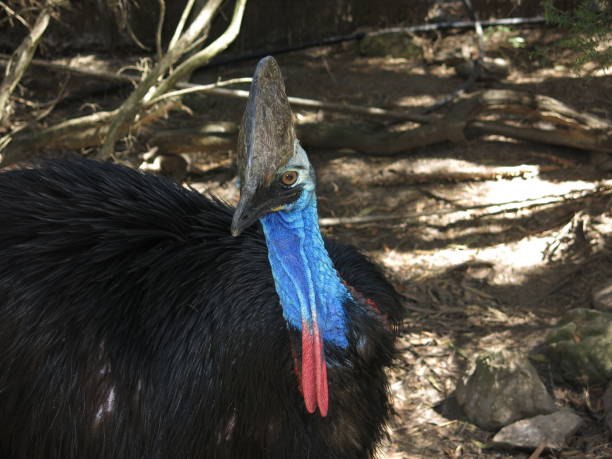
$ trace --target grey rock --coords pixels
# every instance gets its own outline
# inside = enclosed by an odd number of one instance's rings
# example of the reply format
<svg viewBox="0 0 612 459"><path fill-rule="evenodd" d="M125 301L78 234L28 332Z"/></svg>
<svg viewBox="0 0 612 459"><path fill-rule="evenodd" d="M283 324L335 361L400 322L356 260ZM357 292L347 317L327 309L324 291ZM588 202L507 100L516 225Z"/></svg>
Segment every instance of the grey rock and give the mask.
<svg viewBox="0 0 612 459"><path fill-rule="evenodd" d="M548 334L544 348L544 353L556 371L567 381L580 384L607 384L612 378L612 313L608 313L590 309L574 309L567 312L553 329Z"/></svg>
<svg viewBox="0 0 612 459"><path fill-rule="evenodd" d="M594 308L603 311L612 312L612 281L609 281L604 284L598 285L593 291L592 300Z"/></svg>
<svg viewBox="0 0 612 459"><path fill-rule="evenodd" d="M555 404L538 375L535 369L525 356L513 351L508 350L479 356L476 361L473 372L459 383L455 393L458 403L470 421L485 430L496 430L519 419L552 412L556 410Z"/></svg>
<svg viewBox="0 0 612 459"><path fill-rule="evenodd" d="M510 73L510 66L508 60L501 58L495 58L483 57L481 64L482 66L480 75L478 76L478 80L483 81L494 81L501 80L508 77ZM464 61L455 65L455 70L458 75L465 78L469 77L474 69L474 61Z"/></svg>
<svg viewBox="0 0 612 459"><path fill-rule="evenodd" d="M576 432L582 423L582 419L570 409L563 409L550 414L536 416L531 418L518 421L503 428L494 437L490 446L508 448L537 448L540 444L545 444L547 448L554 449L560 449L564 447L566 442L566 438Z"/></svg>

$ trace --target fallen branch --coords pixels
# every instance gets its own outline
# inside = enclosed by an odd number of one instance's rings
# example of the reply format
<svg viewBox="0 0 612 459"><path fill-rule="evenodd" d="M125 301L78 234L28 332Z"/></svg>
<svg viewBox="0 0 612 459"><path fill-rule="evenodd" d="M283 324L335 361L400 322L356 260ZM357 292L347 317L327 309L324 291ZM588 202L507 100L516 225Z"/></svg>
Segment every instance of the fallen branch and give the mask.
<svg viewBox="0 0 612 459"><path fill-rule="evenodd" d="M605 132L605 131L586 130L582 127L560 129L556 128L548 129L540 129L509 125L500 123L483 121L475 121L469 124L466 133L466 137L470 138L483 135L500 135L528 141L556 145L590 151L596 151L612 153L612 131Z"/></svg>
<svg viewBox="0 0 612 459"><path fill-rule="evenodd" d="M312 148L335 149L346 148L372 155L391 155L446 141L457 142L476 136L496 134L526 140L594 151L612 152L612 125L606 121L589 114L579 112L553 98L507 90L489 90L475 93L455 104L444 118L403 132L373 131L358 125L345 125L322 123L298 124L296 128L298 137L303 144ZM149 140L163 151L178 153L198 151L212 151L216 148L223 149L233 149L235 140L232 136L237 130L235 124L232 130L226 130L221 137L205 129L190 129L160 132ZM480 121L477 116L489 111L500 113L528 113L533 117L555 125L540 129L529 126L513 126L503 120L493 121ZM236 91L215 87L212 91Z"/></svg>
<svg viewBox="0 0 612 459"><path fill-rule="evenodd" d="M238 127L237 123L231 122L219 122L215 123L209 123L199 128L188 129L180 129L164 130L158 131L149 138L147 142L150 147L157 147L158 150L167 154L177 154L192 152L196 151L201 152L212 152L234 150L238 131Z"/></svg>
<svg viewBox="0 0 612 459"><path fill-rule="evenodd" d="M360 185L385 187L390 186L401 186L432 183L451 182L482 181L519 178L529 178L537 176L542 173L549 172L561 169L561 166L532 166L525 165L514 167L487 167L488 170L452 171L425 173L414 173L408 172L396 173L391 176L366 180L356 180Z"/></svg>
<svg viewBox="0 0 612 459"><path fill-rule="evenodd" d="M100 112L68 120L47 128L36 130L25 130L18 132L14 132L0 139L0 168L16 162L29 159L39 151L43 149L74 149L98 146L102 143L108 132L109 126L118 112L116 111ZM165 115L168 111L181 106L180 102L173 97L180 91L174 91L146 103L137 123L132 128L137 128L154 121ZM207 85L192 85L182 92L206 91L212 88L229 84L243 83L246 79L234 79ZM120 133L122 135L129 133L128 124L121 126ZM181 143L181 138L172 137L174 142ZM172 152L172 142L167 147ZM174 99L162 104L165 99Z"/></svg>
<svg viewBox="0 0 612 459"><path fill-rule="evenodd" d="M68 120L48 128L36 131L20 131L7 141L7 145L4 151L0 151L0 168L18 162L30 159L39 151L43 149L76 149L101 145L108 132L110 123L116 115L117 111L99 112L79 118ZM119 132L125 134L134 129L150 123L164 116L167 112L176 107L176 101L164 104L158 104L154 109L147 112L136 125L121 125Z"/></svg>
<svg viewBox="0 0 612 459"><path fill-rule="evenodd" d="M470 206L463 206L452 209L445 209L436 211L391 215L371 215L348 217L334 217L320 218L318 223L322 226L336 226L352 224L361 224L385 221L408 220L418 219L424 217L438 216L459 213L465 213L465 218L478 216L478 217L495 215L500 213L515 212L520 210L557 204L565 202L581 200L598 195L604 195L609 194L612 190L612 185L602 185L593 190L573 190L567 193L560 195L547 195L537 198L533 198ZM486 209L491 211L478 215L478 212Z"/></svg>
<svg viewBox="0 0 612 459"><path fill-rule="evenodd" d="M551 113L559 122L563 121L561 116L578 123L594 129L610 129L612 126L609 122L603 119L585 112L579 112L557 99L551 97L523 92L508 90L487 90L475 93L468 103L472 105L468 110L497 109L505 111L516 110L521 110L523 114L528 110L533 112L536 111L544 114Z"/></svg>
<svg viewBox="0 0 612 459"><path fill-rule="evenodd" d="M365 131L363 127L316 123L295 125L297 135L301 143L311 148L337 149L348 148L374 155L388 155L413 148L452 139L453 132L441 130L434 124L423 126L403 133L393 134L386 132L377 133ZM225 123L226 129L223 133L215 132L205 125L201 128L170 130L159 131L148 140L149 145L157 146L161 151L175 154L198 151L208 151L233 150L235 146L237 127L234 123ZM234 124L232 129L227 128L228 124Z"/></svg>
<svg viewBox="0 0 612 459"><path fill-rule="evenodd" d="M455 104L444 118L439 118L435 122L402 132L392 133L384 131L370 132L360 127L336 125L305 125L298 128L303 143L318 148L347 148L373 155L391 155L446 141L456 142L476 136L496 134L526 140L594 151L612 153L612 124L605 120L589 114L576 111L560 101L547 96L535 95L508 90L487 90L474 93ZM534 123L522 126L509 124L510 120L484 121L477 118L488 112L506 115L517 112L528 113L532 118L546 122L547 126L540 128L533 127Z"/></svg>
<svg viewBox="0 0 612 459"><path fill-rule="evenodd" d="M141 80L137 77L108 71L97 70L65 64L38 59L31 59L30 64L31 66L44 68L50 71L69 74L82 77L107 80L118 83L137 83ZM0 61L5 63L1 65L6 65L10 58L10 56L0 52Z"/></svg>
<svg viewBox="0 0 612 459"><path fill-rule="evenodd" d="M367 107L341 103L325 102L306 98L288 97L290 104L294 107L306 108L378 118L397 120L413 121L419 123L429 123L435 121L439 117L423 115L403 110L393 110L377 107ZM35 66L40 66L52 71L63 72L84 77L97 78L122 83L132 83L136 84L140 81L138 77L128 75L89 69L35 59L30 63ZM204 86L183 82L178 82L174 86L179 89L190 89L194 92L201 92L223 97L247 99L249 93L245 90L236 90L219 88L219 85L210 85ZM5 60L7 56L0 53L0 61Z"/></svg>
<svg viewBox="0 0 612 459"><path fill-rule="evenodd" d="M397 133L383 131L369 132L362 127L335 125L322 125L302 126L301 139L304 144L319 148L347 148L373 155L391 155L446 141L456 142L476 136L496 134L520 139L593 151L612 153L612 124L605 120L586 113L578 112L560 101L547 96L535 95L508 90L487 90L474 93L455 104L444 118L438 119L432 123ZM506 115L518 112L527 113L536 121L526 125L516 125L510 124L511 119L499 119L495 121L485 121L478 118L489 112ZM539 120L547 124L540 128L534 127Z"/></svg>
<svg viewBox="0 0 612 459"><path fill-rule="evenodd" d="M577 111L554 98L508 90L487 90L474 93L457 102L444 117L415 115L408 112L322 102L310 99L288 98L293 106L346 112L363 115L417 121L427 124L402 132L374 131L358 125L321 124L323 123L297 125L298 135L304 145L311 147L329 149L347 148L373 155L391 155L446 141L457 142L477 136L493 134L593 151L612 153L612 123L587 113ZM234 149L234 139L228 132L216 137L210 132L196 130L177 132L175 137L170 130L149 139L149 143L159 146L161 151L172 153ZM19 157L13 152L28 150L29 156L35 148L71 148L75 143L62 136L55 139L49 136L45 143L27 141L26 135L37 136L36 131L23 132L13 138L6 151L3 166ZM33 65L42 65L54 71L68 72L120 82L133 82L137 79L131 76L83 69L65 65L33 60ZM195 85L187 83L177 83L179 90L169 95L179 95L185 92L201 92L225 97L248 98L248 91L223 88L213 85ZM76 119L73 134L83 142L76 142L82 146L97 146L100 137L96 134L85 138ZM519 114L522 125L512 124L513 114ZM483 114L496 115L497 120L482 119ZM545 122L545 127L537 128L538 121ZM536 120L529 125L524 122L530 118ZM52 133L53 127L43 131ZM510 115L507 120L500 117Z"/></svg>

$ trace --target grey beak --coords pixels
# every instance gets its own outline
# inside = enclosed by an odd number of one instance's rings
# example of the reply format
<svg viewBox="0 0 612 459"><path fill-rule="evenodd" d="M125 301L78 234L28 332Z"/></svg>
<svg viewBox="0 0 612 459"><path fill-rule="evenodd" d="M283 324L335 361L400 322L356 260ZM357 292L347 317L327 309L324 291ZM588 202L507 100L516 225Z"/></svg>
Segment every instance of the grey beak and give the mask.
<svg viewBox="0 0 612 459"><path fill-rule="evenodd" d="M260 60L255 70L248 100L240 128L237 145L238 163L240 178L240 199L235 211L231 227L232 236L237 236L266 212L261 203L255 202L256 190L269 186L277 170L285 164L294 155L295 134L290 106L287 98L280 68L273 57L269 56Z"/></svg>
<svg viewBox="0 0 612 459"><path fill-rule="evenodd" d="M239 236L244 230L250 226L257 220L257 216L255 216L249 211L252 206L250 200L245 198L241 195L241 198L235 210L232 221L231 226L231 233L233 237Z"/></svg>

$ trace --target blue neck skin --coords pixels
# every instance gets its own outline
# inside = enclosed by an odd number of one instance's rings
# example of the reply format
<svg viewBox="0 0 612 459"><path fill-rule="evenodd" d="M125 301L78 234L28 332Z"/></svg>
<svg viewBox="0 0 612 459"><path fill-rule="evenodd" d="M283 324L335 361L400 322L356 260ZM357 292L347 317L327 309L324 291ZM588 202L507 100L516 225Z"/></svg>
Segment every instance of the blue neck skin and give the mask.
<svg viewBox="0 0 612 459"><path fill-rule="evenodd" d="M267 214L260 219L262 224L268 247L268 255L277 291L282 306L285 320L298 330L302 330L304 324L312 332L313 320L317 323L324 341L346 349L348 345L345 312L343 306L344 302L351 297L346 287L341 281L325 248L319 228L315 194L313 190L304 189L299 199L285 209Z"/></svg>

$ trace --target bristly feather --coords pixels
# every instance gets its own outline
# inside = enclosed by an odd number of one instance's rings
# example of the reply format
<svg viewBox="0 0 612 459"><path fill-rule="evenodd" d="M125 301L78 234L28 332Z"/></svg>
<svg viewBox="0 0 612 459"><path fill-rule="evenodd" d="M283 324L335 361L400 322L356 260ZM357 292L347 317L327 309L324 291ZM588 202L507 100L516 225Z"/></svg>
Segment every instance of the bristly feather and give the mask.
<svg viewBox="0 0 612 459"><path fill-rule="evenodd" d="M331 408L325 419L308 413L294 373L290 342L302 340L298 327L288 327L277 295L262 227L257 223L235 238L229 232L233 210L224 204L167 180L115 165L80 160L49 162L37 168L0 173L0 449L0 457L23 459L237 458L355 459L371 457L383 434L390 413L386 372L395 354L393 329L404 315L398 297L379 271L355 250L327 239L324 246L341 278L376 304L388 318L389 327L375 313L347 296L343 305L346 346L325 344ZM299 359L303 350L293 347ZM324 397L315 403L325 407Z"/></svg>

